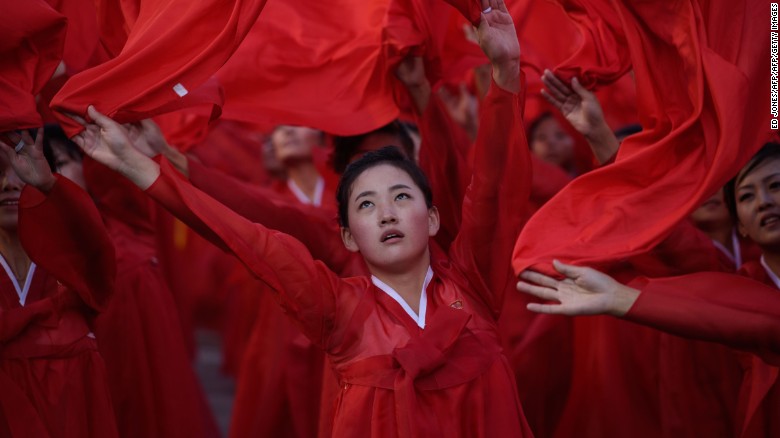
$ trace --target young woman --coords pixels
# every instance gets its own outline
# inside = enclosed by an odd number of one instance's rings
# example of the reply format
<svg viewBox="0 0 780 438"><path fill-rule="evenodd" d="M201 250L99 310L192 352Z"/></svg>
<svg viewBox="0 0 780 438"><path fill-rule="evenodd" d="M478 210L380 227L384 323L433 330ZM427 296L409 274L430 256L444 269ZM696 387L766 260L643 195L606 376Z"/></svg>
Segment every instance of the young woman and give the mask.
<svg viewBox="0 0 780 438"><path fill-rule="evenodd" d="M780 144L770 143L763 147L726 187L725 198L736 218L739 231L753 240L762 249L761 261L746 263L740 273L751 279L726 274L704 273L666 279L638 280L628 286L592 269L556 263L555 267L565 278L560 281L538 273L524 272L518 289L543 299L560 302L557 304L529 304L529 310L545 313L571 315L610 314L683 336L722 343L737 349L752 352L741 357L746 370L743 379L736 412L736 436L777 436L780 432L780 337L780 248Z"/></svg>
<svg viewBox="0 0 780 438"><path fill-rule="evenodd" d="M117 437L117 431L107 383L105 367L92 331L92 320L108 303L113 290L115 267L114 249L92 201L86 193L68 180L52 174L42 152L43 133L40 129L34 142L29 135L7 134L13 145L0 141L0 275L0 437L80 438Z"/></svg>
<svg viewBox="0 0 780 438"><path fill-rule="evenodd" d="M511 369L501 354L496 325L508 272L506 263L521 222L508 212L519 210L527 201L530 183L528 150L517 120L520 88L519 49L513 23L502 0L486 2L479 29L481 45L493 64L494 85L485 100L491 115L483 120L475 152L475 173L466 195L461 230L446 255L429 248L429 240L439 229L438 211L431 205L430 190L419 168L392 148L366 155L352 165L342 178L338 192L342 239L349 250L361 253L372 276L343 279L309 256L307 249L293 238L246 221L182 180L165 161L160 165L134 150L120 126L90 107L89 115L98 125L90 125L76 140L87 154L119 171L198 230L235 253L254 273L273 288L277 300L311 340L329 355L342 385L333 428L334 436L530 436L517 397ZM495 131L510 139L500 143L486 142Z"/></svg>

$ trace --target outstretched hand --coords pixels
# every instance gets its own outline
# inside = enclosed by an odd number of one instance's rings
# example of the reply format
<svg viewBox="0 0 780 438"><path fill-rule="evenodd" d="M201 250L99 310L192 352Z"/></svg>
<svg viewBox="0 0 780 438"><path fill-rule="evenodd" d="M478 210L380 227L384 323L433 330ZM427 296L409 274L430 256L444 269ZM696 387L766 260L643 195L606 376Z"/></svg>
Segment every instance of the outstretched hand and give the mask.
<svg viewBox="0 0 780 438"><path fill-rule="evenodd" d="M616 281L609 276L590 268L568 265L554 260L554 268L566 278L558 280L543 274L531 271L525 271L519 276L524 280L517 283L518 290L548 301L556 301L560 304L550 304L528 303L527 308L532 311L540 313L557 314L573 316L584 315L609 314L615 316L622 316L626 314L636 300L640 292Z"/></svg>
<svg viewBox="0 0 780 438"><path fill-rule="evenodd" d="M7 133L4 137L13 143L9 145L5 140L0 140L2 153L5 159L11 166L22 181L35 187L44 192L48 192L52 188L56 181L53 175L50 167L43 153L43 128L37 130L35 141L26 130L20 133L14 132Z"/></svg>
<svg viewBox="0 0 780 438"><path fill-rule="evenodd" d="M553 74L550 70L545 70L542 76L542 81L546 88L541 91L546 100L558 109L577 131L586 136L590 135L595 129L605 123L604 116L600 103L594 94L582 86L577 78L573 78L570 87Z"/></svg>
<svg viewBox="0 0 780 438"><path fill-rule="evenodd" d="M482 0L483 13L481 14L479 26L477 32L479 44L483 51L490 61L493 67L493 76L497 84L508 91L519 92L519 68L520 47L512 18L503 0Z"/></svg>
<svg viewBox="0 0 780 438"><path fill-rule="evenodd" d="M159 174L159 168L156 163L133 147L127 129L110 118L98 112L93 106L88 106L88 115L94 122L90 123L77 116L70 116L85 128L82 132L71 138L88 156L129 178L141 188L146 189L152 184Z"/></svg>

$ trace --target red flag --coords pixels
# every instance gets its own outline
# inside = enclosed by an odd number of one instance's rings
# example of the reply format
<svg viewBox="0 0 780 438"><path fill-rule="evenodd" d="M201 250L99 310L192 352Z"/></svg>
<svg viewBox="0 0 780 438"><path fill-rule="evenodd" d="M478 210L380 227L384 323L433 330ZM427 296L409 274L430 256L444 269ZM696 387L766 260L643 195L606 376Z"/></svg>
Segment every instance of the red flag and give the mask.
<svg viewBox="0 0 780 438"><path fill-rule="evenodd" d="M346 0L303 0L296 2L277 1L269 3L236 54L217 74L227 94L222 117L255 125L258 130L265 131L278 124L304 125L341 135L359 134L382 126L397 117L398 111L394 103L385 65L381 55L382 24L387 10L388 0L354 2Z"/></svg>
<svg viewBox="0 0 780 438"><path fill-rule="evenodd" d="M4 12L0 24L0 100L0 132L42 126L41 118L36 109L35 96L51 77L61 61L64 47L66 27L66 19L43 0L33 0L21 2L13 0L0 0L0 8Z"/></svg>
<svg viewBox="0 0 780 438"><path fill-rule="evenodd" d="M645 130L623 142L615 163L582 176L570 184L539 211L523 229L515 249L513 265L517 272L539 263L549 272L549 263L554 257L578 264L592 265L619 259L646 251L662 240L673 226L728 180L758 148L769 125L769 68L768 5L758 0L712 4L693 0L673 2L583 0L575 3L603 14L593 25L605 29L604 23L621 23L620 27L586 40L601 46L582 50L572 60L582 67L577 74L590 84L609 83L625 69L623 50L628 52L635 73L641 123ZM559 72L579 70L568 64L560 67ZM620 49L623 36L627 44L626 49ZM616 61L611 66L604 63L609 59Z"/></svg>
<svg viewBox="0 0 780 438"><path fill-rule="evenodd" d="M71 78L53 99L52 107L61 114L66 112L84 115L88 105L93 104L101 111L121 123L137 120L194 104L197 98L182 99L216 72L234 52L257 18L266 0L202 0L194 3L189 0L146 0L140 2L137 16L123 49L117 57ZM60 120L69 136L78 132L83 128L62 114Z"/></svg>

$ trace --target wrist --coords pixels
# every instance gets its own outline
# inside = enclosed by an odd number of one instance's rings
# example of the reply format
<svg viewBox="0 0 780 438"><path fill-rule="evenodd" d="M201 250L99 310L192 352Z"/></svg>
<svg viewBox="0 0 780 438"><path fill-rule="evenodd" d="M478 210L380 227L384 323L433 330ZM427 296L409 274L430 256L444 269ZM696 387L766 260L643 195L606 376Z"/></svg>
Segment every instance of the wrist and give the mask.
<svg viewBox="0 0 780 438"><path fill-rule="evenodd" d="M39 183L35 185L36 189L37 189L43 193L48 194L52 189L57 182L57 178L53 174L49 174L49 176Z"/></svg>
<svg viewBox="0 0 780 438"><path fill-rule="evenodd" d="M492 71L493 81L500 87L506 91L513 93L518 93L520 90L520 67L519 58L513 58L492 63Z"/></svg>
<svg viewBox="0 0 780 438"><path fill-rule="evenodd" d="M628 312L636 301L641 291L618 283L615 288L612 294L612 304L608 313L613 316L622 317Z"/></svg>

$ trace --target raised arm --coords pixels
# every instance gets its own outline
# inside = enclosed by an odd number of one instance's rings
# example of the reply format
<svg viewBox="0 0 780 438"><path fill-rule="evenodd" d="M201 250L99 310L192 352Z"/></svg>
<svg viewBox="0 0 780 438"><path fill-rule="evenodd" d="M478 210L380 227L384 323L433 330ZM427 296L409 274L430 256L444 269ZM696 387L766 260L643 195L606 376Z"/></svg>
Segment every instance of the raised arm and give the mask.
<svg viewBox="0 0 780 438"><path fill-rule="evenodd" d="M512 20L503 1L490 1L485 7L490 6L492 11L482 16L478 32L481 46L493 65L493 83L483 103L478 136L474 152L473 174L463 204L461 229L449 252L454 264L460 265L496 317L499 313L503 302L503 294L512 280L512 275L508 266L513 246L512 240L518 235L529 198L531 185L530 154L522 125L519 56L520 51Z"/></svg>
<svg viewBox="0 0 780 438"><path fill-rule="evenodd" d="M680 336L725 344L730 347L755 353L772 365L780 365L780 292L754 280L737 275L711 272L659 279L638 279L625 286L604 274L592 269L554 262L554 268L566 277L562 280L529 271L522 273L518 289L537 297L558 303L546 304L528 303L529 310L545 313L575 316L582 315L609 314Z"/></svg>
<svg viewBox="0 0 780 438"><path fill-rule="evenodd" d="M581 85L576 77L572 79L571 86L568 86L554 75L550 70L545 70L542 76L542 80L546 88L542 90L543 97L560 111L578 132L584 136L599 163L604 164L610 160L617 153L619 146L619 141L607 124L600 104L596 96Z"/></svg>
<svg viewBox="0 0 780 438"><path fill-rule="evenodd" d="M65 178L53 175L42 151L43 131L39 130L34 142L26 133L20 137L16 147L3 143L1 148L4 158L26 184L19 199L19 238L30 259L78 294L87 305L96 310L102 310L113 290L116 268L113 245L94 204L86 192Z"/></svg>
<svg viewBox="0 0 780 438"><path fill-rule="evenodd" d="M250 222L192 186L163 159L161 166L133 148L124 128L90 107L89 114L97 124L87 124L85 130L74 139L88 155L123 174L189 226L231 251L260 279L271 287L283 308L296 320L303 331L312 341L326 348L335 324L335 316L338 309L336 290L340 288L341 280L321 263L313 260L305 247L292 237ZM346 295L339 294L338 299L348 299Z"/></svg>

